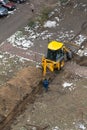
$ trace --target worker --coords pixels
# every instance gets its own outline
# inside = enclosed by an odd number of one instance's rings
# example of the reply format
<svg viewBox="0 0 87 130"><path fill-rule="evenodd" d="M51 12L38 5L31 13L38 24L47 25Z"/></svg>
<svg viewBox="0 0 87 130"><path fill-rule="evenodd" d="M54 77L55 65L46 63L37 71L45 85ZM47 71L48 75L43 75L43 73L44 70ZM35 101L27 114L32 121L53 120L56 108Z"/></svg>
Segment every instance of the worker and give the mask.
<svg viewBox="0 0 87 130"><path fill-rule="evenodd" d="M43 87L45 88L46 92L48 91L49 81L45 78L43 81Z"/></svg>

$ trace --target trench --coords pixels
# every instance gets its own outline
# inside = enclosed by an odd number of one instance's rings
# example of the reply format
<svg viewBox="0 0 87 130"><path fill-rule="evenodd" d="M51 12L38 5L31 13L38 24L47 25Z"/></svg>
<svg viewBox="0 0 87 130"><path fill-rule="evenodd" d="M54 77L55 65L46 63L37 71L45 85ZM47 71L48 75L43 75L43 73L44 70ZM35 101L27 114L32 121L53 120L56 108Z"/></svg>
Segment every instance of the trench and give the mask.
<svg viewBox="0 0 87 130"><path fill-rule="evenodd" d="M31 93L24 96L23 99L24 100L19 101L15 106L14 108L8 115L0 124L0 130L10 130L10 126L18 115L19 115L25 111L27 104L29 104L34 103L36 96L36 94L38 94L42 92L42 85L41 87L42 82L40 81L37 85L38 87L33 88L33 89Z"/></svg>

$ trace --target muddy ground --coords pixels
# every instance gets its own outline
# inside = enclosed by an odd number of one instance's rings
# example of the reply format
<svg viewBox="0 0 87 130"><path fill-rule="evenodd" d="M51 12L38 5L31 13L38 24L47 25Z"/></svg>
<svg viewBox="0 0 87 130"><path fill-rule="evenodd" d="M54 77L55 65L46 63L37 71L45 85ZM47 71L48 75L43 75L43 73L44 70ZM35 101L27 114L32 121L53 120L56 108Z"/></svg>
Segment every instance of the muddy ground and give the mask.
<svg viewBox="0 0 87 130"><path fill-rule="evenodd" d="M16 130L23 129L28 130L33 129L31 130L35 129L34 126L29 126L29 124L33 125L40 126L43 128L44 126L48 126L47 130L78 130L80 129L80 125L84 125L84 127L86 127L87 119L86 114L87 116L87 105L86 101L87 95L86 88L87 90L87 80L86 80L79 76L71 73L72 72L63 71L62 73L58 74L58 76L55 75L55 79L51 82L49 86L49 90L47 93L43 90L44 92L39 95L37 95L36 102L35 100L34 104L29 104L27 107L27 108L24 113L17 118L12 126L12 130ZM72 87L68 87L64 88L62 84L66 82L68 83L72 83Z"/></svg>
<svg viewBox="0 0 87 130"><path fill-rule="evenodd" d="M87 95L87 57L76 56L71 60L73 61L66 62L65 67L59 72L51 73L51 75L48 71L48 75L54 77L52 81L50 81L49 89L50 90L46 93L43 87L41 93L36 95L36 97L35 102L27 105L27 107L23 113L21 113L11 125L11 130L39 130L39 126L42 128L46 126L47 126L46 130L86 130L87 128L87 99L86 101ZM53 33L51 37L49 37L49 40L53 40L55 39L60 40L64 42L69 40L72 39L72 35L73 37L71 30L73 31L75 36L79 31L80 31L83 24L86 20L87 12L86 7L87 9L87 4L86 0L72 1L70 3L62 5L59 2L57 6L56 5L56 0L55 1L51 0L52 1L47 0L47 4L45 0L43 1L45 2L41 1L41 4L45 3L45 6L51 6L55 8L59 9L59 13L55 11L56 13L49 19L54 21L55 17L59 18L58 26L55 28L48 28L49 34ZM13 56L13 54L17 54L18 57L14 59L14 58L9 61L6 59L8 56L8 60L10 54L5 54L6 58L3 62L5 67L5 70L8 70L8 65L9 67L9 71L5 71L1 69L1 75L8 74L5 76L9 78L2 80L1 85L8 81L7 83L11 82L14 87L15 86L14 82L12 82L15 78L11 79L14 75L16 78L16 72L22 68L26 67L29 65L35 66L35 62L27 61L24 59L24 61L20 60L21 58L18 56L23 56L23 54L20 54L16 51L20 51L18 50L17 49L14 53L14 49L9 49L5 48L4 44L0 47L3 54L5 51L10 52ZM28 51L30 50L34 52L34 51L45 54L47 46L48 40L48 38L44 40L40 37L34 40L34 42L35 46L31 47ZM25 85L26 85L26 91L28 90L28 85L25 84L29 81L24 81L23 84L23 93L24 89ZM36 73L36 80L40 77L41 79L41 71L40 74ZM87 31L86 29L82 31L83 35L87 36ZM65 36L64 37L60 37L61 31L63 32L62 35L66 34ZM40 62L40 60L36 54L36 61ZM86 49L87 46L87 42L83 43L83 44ZM36 8L38 2L33 1ZM42 31L46 29L42 28L38 31ZM71 33L71 37L67 35L68 30L68 34ZM20 78L24 76L24 73L23 76L21 74ZM25 54L24 58L26 58L27 57ZM35 60L35 57L33 57L33 60ZM32 79L35 80L33 77L32 75ZM33 80L32 82L31 80L31 86L32 84ZM2 67L3 69L3 64L2 65L1 63ZM15 63L12 61L16 61ZM33 73L34 75L34 71L33 69ZM9 73L11 74L9 77ZM22 84L21 85L18 84L20 87ZM2 86L1 89L3 89ZM4 104L3 101L2 104ZM3 48L4 45L4 50ZM6 66L7 63L7 68ZM11 80L9 81L10 78ZM10 109L10 104L9 107Z"/></svg>

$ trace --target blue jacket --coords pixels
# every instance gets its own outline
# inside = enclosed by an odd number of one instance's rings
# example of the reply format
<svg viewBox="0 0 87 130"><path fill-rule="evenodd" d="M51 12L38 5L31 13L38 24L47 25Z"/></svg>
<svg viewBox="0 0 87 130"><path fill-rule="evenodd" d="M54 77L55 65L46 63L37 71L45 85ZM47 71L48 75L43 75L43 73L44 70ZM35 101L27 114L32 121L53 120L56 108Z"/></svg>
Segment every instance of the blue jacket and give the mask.
<svg viewBox="0 0 87 130"><path fill-rule="evenodd" d="M46 78L43 82L43 86L46 88L48 88L49 82Z"/></svg>

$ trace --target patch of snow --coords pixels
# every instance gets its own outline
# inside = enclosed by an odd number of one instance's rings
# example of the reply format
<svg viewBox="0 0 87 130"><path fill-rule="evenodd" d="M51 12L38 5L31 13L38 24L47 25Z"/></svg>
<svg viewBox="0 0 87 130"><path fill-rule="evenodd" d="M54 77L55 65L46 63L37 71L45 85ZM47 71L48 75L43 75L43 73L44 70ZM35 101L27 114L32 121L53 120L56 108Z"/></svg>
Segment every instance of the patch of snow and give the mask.
<svg viewBox="0 0 87 130"><path fill-rule="evenodd" d="M87 5L86 4L81 5L84 7L86 7Z"/></svg>
<svg viewBox="0 0 87 130"><path fill-rule="evenodd" d="M24 41L20 44L25 48L29 48L34 45L33 44L30 40L29 40L22 40Z"/></svg>
<svg viewBox="0 0 87 130"><path fill-rule="evenodd" d="M73 85L72 87L73 83L69 83L65 82L64 84L63 82L63 87L66 88L67 88L71 91L74 90L74 86Z"/></svg>
<svg viewBox="0 0 87 130"><path fill-rule="evenodd" d="M48 30L46 30L42 32L41 31L40 36L46 35L44 34L48 33Z"/></svg>
<svg viewBox="0 0 87 130"><path fill-rule="evenodd" d="M78 50L77 55L81 56L79 57L86 56L87 56L87 48L82 48L82 50L80 49Z"/></svg>
<svg viewBox="0 0 87 130"><path fill-rule="evenodd" d="M3 55L0 55L0 58L3 58Z"/></svg>
<svg viewBox="0 0 87 130"><path fill-rule="evenodd" d="M84 56L87 56L87 47L84 51Z"/></svg>
<svg viewBox="0 0 87 130"><path fill-rule="evenodd" d="M55 8L54 11L56 12L60 12L60 8ZM59 6L60 6L60 5L59 4Z"/></svg>
<svg viewBox="0 0 87 130"><path fill-rule="evenodd" d="M49 15L49 18L53 16L53 15L56 13L52 11Z"/></svg>
<svg viewBox="0 0 87 130"><path fill-rule="evenodd" d="M84 49L86 47L82 46L81 45L81 49Z"/></svg>
<svg viewBox="0 0 87 130"><path fill-rule="evenodd" d="M69 83L65 82L63 85L64 88L69 87L71 87L73 83Z"/></svg>
<svg viewBox="0 0 87 130"><path fill-rule="evenodd" d="M87 9L85 8L84 12L87 12Z"/></svg>
<svg viewBox="0 0 87 130"><path fill-rule="evenodd" d="M48 30L46 30L40 33L36 32L35 31L31 29L27 26L26 28L25 26L25 31L29 32L29 37L27 38L33 41L37 38L39 38L43 39L43 40L48 38L52 36L53 34L48 32Z"/></svg>
<svg viewBox="0 0 87 130"><path fill-rule="evenodd" d="M15 35L13 35L6 40L9 42L14 43L15 41Z"/></svg>
<svg viewBox="0 0 87 130"><path fill-rule="evenodd" d="M58 126L56 126L51 129L53 130L60 130Z"/></svg>
<svg viewBox="0 0 87 130"><path fill-rule="evenodd" d="M31 27L28 26L24 27L24 30L28 32L30 28Z"/></svg>
<svg viewBox="0 0 87 130"><path fill-rule="evenodd" d="M55 18L57 21L58 23L60 21L59 17L55 17Z"/></svg>
<svg viewBox="0 0 87 130"><path fill-rule="evenodd" d="M72 123L75 124L75 122Z"/></svg>
<svg viewBox="0 0 87 130"><path fill-rule="evenodd" d="M49 28L56 27L56 21L52 21L48 20L50 21L45 22L44 26L45 28L48 27Z"/></svg>
<svg viewBox="0 0 87 130"><path fill-rule="evenodd" d="M76 125L78 126L78 128L82 130L86 130L87 128L83 125L85 124L80 123Z"/></svg>
<svg viewBox="0 0 87 130"><path fill-rule="evenodd" d="M84 50L79 49L77 53L81 58L84 54Z"/></svg>
<svg viewBox="0 0 87 130"><path fill-rule="evenodd" d="M8 11L8 14L14 14L14 11Z"/></svg>
<svg viewBox="0 0 87 130"><path fill-rule="evenodd" d="M77 4L75 4L74 7L75 8L79 5Z"/></svg>
<svg viewBox="0 0 87 130"><path fill-rule="evenodd" d="M27 25L28 26L24 27L25 31L29 32L33 31L31 27ZM34 25L34 30L38 29L40 26L39 22L37 21Z"/></svg>
<svg viewBox="0 0 87 130"><path fill-rule="evenodd" d="M36 68L41 68L41 66L36 64Z"/></svg>
<svg viewBox="0 0 87 130"><path fill-rule="evenodd" d="M75 40L75 43L80 46L82 43L87 37L82 35L79 35L77 38L77 40Z"/></svg>
<svg viewBox="0 0 87 130"><path fill-rule="evenodd" d="M57 36L58 34L58 38L55 40L60 41L65 41L63 40L67 41L65 40L71 40L74 36L74 31L72 30L68 31L64 31L63 28L61 32L58 32Z"/></svg>
<svg viewBox="0 0 87 130"><path fill-rule="evenodd" d="M19 57L19 61L24 62L25 60L27 61L36 62L34 61L23 57Z"/></svg>
<svg viewBox="0 0 87 130"><path fill-rule="evenodd" d="M36 127L32 127L32 130L37 130L37 128Z"/></svg>
<svg viewBox="0 0 87 130"><path fill-rule="evenodd" d="M43 36L42 39L44 40L50 38L53 34L54 33L50 33L48 34Z"/></svg>
<svg viewBox="0 0 87 130"><path fill-rule="evenodd" d="M34 46L34 41L36 38L40 38L44 40L50 38L53 34L54 33L49 33L48 30L42 31L44 32L39 33L32 29L30 29L27 25L25 28L25 32L26 31L30 34L26 35L23 35L23 32L19 31L18 31L13 35L7 39L8 42L14 46L21 48L25 50L26 50L31 47Z"/></svg>
<svg viewBox="0 0 87 130"><path fill-rule="evenodd" d="M26 50L27 49L31 47L32 45L33 47L33 42L32 42L28 39L27 38L25 35L23 35L21 31L19 31L17 32L9 38L6 40L9 42L12 44L13 44L13 46L21 47Z"/></svg>
<svg viewBox="0 0 87 130"><path fill-rule="evenodd" d="M13 72L13 70L9 70L9 72Z"/></svg>
<svg viewBox="0 0 87 130"><path fill-rule="evenodd" d="M49 33L48 30L45 30L39 33L37 33L39 32L32 29L30 29L27 25L25 28L25 32L26 30L29 34L28 39L33 41L37 38L39 38L40 40L40 38L44 40L50 38L53 34L54 33Z"/></svg>

